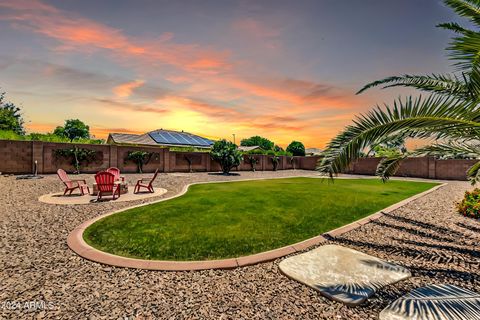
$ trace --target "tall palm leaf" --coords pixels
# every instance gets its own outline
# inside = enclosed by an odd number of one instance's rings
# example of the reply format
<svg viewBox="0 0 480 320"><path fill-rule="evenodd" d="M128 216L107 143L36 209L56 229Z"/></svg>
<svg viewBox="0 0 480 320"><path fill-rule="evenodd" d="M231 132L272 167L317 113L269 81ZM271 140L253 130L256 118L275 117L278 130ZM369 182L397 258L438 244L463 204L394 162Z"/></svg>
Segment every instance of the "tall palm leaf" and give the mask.
<svg viewBox="0 0 480 320"><path fill-rule="evenodd" d="M397 100L392 107L386 106L385 110L378 107L365 114L358 116L354 121L354 125L347 126L344 131L331 141L324 152L323 160L317 169L322 173L332 176L347 168L350 163L360 157L364 148L384 140L390 136L398 136L399 132L408 133L409 137L416 138L433 137L441 138L456 137L466 135L471 137L480 136L480 110L477 105L471 102L443 96L431 96L425 99L421 97L414 99L410 97L404 100Z"/></svg>
<svg viewBox="0 0 480 320"><path fill-rule="evenodd" d="M384 89L385 88L396 87L400 86L407 87L412 87L424 91L457 96L460 98L468 98L471 94L465 78L460 79L454 75L439 75L434 74L430 75L412 75L394 76L372 82L366 85L356 93L359 94L373 87L380 86Z"/></svg>
<svg viewBox="0 0 480 320"><path fill-rule="evenodd" d="M415 88L432 93L429 97L399 99L391 106L386 105L383 109L378 107L365 114L358 117L327 145L322 162L318 165L317 170L331 177L343 171L354 161L359 158L364 148L377 144L381 141L402 135L414 138L436 138L447 142L421 148L407 154L399 154L382 160L377 167L377 174L384 180L395 173L405 156L426 155L437 155L441 152L452 154L460 148L468 149L468 156L477 159L480 155L478 148L467 148L467 144L457 145L452 144L453 139L464 141L478 140L480 136L480 33L462 27L455 23L439 24L439 27L455 31L457 35L447 49L461 75L437 75L425 76L407 75L399 77L390 77L367 84L359 93L372 87L381 85L385 87L404 86ZM473 24L480 27L480 0L444 0L450 6L459 14L470 19ZM474 182L480 179L480 163L471 169L468 175Z"/></svg>

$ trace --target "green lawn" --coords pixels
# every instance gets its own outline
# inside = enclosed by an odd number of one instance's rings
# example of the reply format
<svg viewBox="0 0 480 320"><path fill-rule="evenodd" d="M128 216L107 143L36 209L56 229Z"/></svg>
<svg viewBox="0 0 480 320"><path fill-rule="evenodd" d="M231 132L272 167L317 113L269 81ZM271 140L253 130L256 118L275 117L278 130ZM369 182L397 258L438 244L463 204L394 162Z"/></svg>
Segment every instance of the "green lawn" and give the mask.
<svg viewBox="0 0 480 320"><path fill-rule="evenodd" d="M178 198L129 210L109 216L95 223L85 231L84 238L90 245L103 251L123 256L148 259L171 260L203 260L242 256L273 249L301 241L352 222L411 196L424 191L436 185L432 183L397 181L390 181L385 184L376 179L337 180L333 183L323 179L309 178L279 179L193 185L186 194Z"/></svg>

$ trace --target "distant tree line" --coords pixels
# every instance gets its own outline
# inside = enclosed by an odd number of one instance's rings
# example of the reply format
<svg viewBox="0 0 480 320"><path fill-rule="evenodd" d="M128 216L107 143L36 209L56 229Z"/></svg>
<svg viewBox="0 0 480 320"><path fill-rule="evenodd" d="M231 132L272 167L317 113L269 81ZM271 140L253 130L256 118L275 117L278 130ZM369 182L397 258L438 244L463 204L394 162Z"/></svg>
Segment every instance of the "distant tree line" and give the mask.
<svg viewBox="0 0 480 320"><path fill-rule="evenodd" d="M286 155L301 156L305 156L305 148L302 142L297 141L293 141L287 146L286 150L277 145L272 141L266 138L259 136L252 136L252 137L241 140L240 145L243 146L258 146L267 154L269 154L268 151L273 151L275 155Z"/></svg>
<svg viewBox="0 0 480 320"><path fill-rule="evenodd" d="M44 141L53 142L67 142L90 143L98 144L104 142L91 136L88 125L78 119L71 119L65 120L64 126L57 126L52 133L34 133L26 134L24 126L24 120L21 112L21 108L16 106L15 104L6 100L6 92L0 92L0 139L19 140Z"/></svg>

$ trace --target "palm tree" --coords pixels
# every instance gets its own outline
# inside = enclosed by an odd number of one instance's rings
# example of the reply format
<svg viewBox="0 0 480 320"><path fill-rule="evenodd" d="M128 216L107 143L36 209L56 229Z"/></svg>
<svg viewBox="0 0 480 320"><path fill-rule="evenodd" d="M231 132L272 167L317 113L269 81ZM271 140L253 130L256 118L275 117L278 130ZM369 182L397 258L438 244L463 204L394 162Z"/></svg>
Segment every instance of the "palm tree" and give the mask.
<svg viewBox="0 0 480 320"><path fill-rule="evenodd" d="M429 93L425 96L400 98L394 101L393 105L385 105L384 109L378 106L367 113L357 116L355 120L330 142L324 152L324 157L317 167L321 173L332 177L348 167L354 161L360 157L364 149L390 139L404 137L434 140L434 144L428 145L406 153L400 153L381 160L375 173L385 181L399 168L401 160L409 156L449 156L460 155L464 157L478 159L480 155L480 39L480 32L465 28L456 23L444 23L437 26L454 32L455 36L447 49L450 59L454 61L455 70L452 74L408 75L390 77L367 84L357 94L375 86L392 87L412 87ZM468 19L476 29L480 28L480 0L444 0L445 4L451 7L457 14ZM467 176L474 183L480 180L480 161L469 169Z"/></svg>

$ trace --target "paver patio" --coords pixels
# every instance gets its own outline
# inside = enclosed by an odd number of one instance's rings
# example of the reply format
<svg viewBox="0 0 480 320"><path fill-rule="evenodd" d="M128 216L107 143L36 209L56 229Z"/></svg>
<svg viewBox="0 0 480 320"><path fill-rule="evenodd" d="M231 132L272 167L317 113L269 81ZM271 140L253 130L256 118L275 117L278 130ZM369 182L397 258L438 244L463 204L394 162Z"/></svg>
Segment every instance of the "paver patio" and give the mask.
<svg viewBox="0 0 480 320"><path fill-rule="evenodd" d="M97 196L90 195L86 195L82 196L79 194L75 194L64 196L62 192L54 192L56 193L51 193L40 196L38 199L41 202L52 204L67 205L74 205L96 203ZM168 191L162 188L158 188L154 190L154 193L142 192L134 194L132 190L125 194L122 194L115 202L126 202L134 201L143 200L155 197L159 197ZM111 196L105 196L105 199L100 201L111 201Z"/></svg>
<svg viewBox="0 0 480 320"><path fill-rule="evenodd" d="M436 191L376 220L330 240L330 244L339 244L406 267L413 273L411 278L381 289L363 305L352 308L325 298L313 289L285 277L278 269L278 264L283 258L271 262L229 270L212 270L189 272L163 272L111 267L85 260L71 251L66 244L67 235L81 223L101 214L158 198L129 202L108 202L95 205L77 205L65 210L65 206L40 203L37 199L41 195L62 190L57 177L52 175L40 180L16 180L12 177L0 177L0 230L1 234L0 257L0 302L46 301L51 303L51 310L39 310L26 314L24 310L3 307L0 311L0 318L44 317L49 318L84 318L88 317L105 318L133 317L183 319L189 318L206 319L343 319L377 319L380 312L390 303L414 289L434 283L448 283L473 291L480 287L480 253L478 247L480 236L480 222L465 218L454 213L454 205L471 186L466 182L452 182ZM163 197L170 196L180 191L185 184L197 181L241 179L259 177L311 175L316 173L297 170L281 172L242 172L240 177L233 176L227 177L198 173L181 175L161 174L155 186L169 190ZM127 175L128 182L133 182L140 175Z"/></svg>

